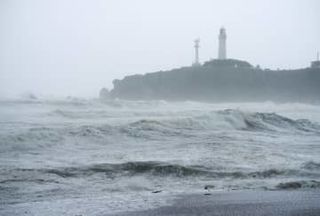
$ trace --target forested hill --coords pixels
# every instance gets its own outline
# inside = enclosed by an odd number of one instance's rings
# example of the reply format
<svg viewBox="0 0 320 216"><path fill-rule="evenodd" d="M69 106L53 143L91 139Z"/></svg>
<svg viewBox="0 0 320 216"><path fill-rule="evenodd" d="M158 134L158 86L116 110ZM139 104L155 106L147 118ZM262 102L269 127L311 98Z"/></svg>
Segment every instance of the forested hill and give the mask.
<svg viewBox="0 0 320 216"><path fill-rule="evenodd" d="M226 60L213 60L205 63L201 66L185 67L168 71L163 71L141 75L128 76L121 80L113 80L114 88L110 91L109 96L113 98L129 99L134 100L152 100L156 99L173 100L185 100L208 101L222 102L245 101L263 101L268 100L290 102L316 102L320 101L320 69L313 68L309 68L293 70L263 70L258 67L254 67L247 62L231 59Z"/></svg>

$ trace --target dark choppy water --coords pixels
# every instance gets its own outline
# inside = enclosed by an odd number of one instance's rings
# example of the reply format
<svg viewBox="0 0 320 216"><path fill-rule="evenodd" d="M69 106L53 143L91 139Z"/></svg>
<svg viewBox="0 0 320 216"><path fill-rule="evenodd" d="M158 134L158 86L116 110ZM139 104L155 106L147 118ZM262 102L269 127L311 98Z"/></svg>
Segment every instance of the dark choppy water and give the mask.
<svg viewBox="0 0 320 216"><path fill-rule="evenodd" d="M289 189L296 190L302 189L315 190L320 188L320 106L297 104L252 103L212 104L190 102L140 101L115 101L102 103L94 100L70 99L65 100L4 101L0 102L0 215L101 215L112 212L150 208L166 204L176 195L187 193L205 193L205 187L212 191L217 190L241 190L245 189L264 190L276 189L285 190Z"/></svg>

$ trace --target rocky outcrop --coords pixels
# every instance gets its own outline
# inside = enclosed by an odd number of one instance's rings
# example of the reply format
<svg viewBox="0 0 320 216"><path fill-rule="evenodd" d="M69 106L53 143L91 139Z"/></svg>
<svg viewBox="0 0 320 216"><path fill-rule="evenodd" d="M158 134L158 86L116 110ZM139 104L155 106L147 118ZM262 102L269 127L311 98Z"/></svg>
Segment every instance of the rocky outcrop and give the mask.
<svg viewBox="0 0 320 216"><path fill-rule="evenodd" d="M108 89L104 88L102 88L99 93L99 96L100 100L109 100L110 98L110 93Z"/></svg>

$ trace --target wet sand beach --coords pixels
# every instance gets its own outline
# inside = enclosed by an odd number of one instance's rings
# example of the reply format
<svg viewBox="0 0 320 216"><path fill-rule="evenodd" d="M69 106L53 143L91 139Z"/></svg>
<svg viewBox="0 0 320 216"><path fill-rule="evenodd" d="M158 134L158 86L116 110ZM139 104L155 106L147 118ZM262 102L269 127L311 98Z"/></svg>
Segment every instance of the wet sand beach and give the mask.
<svg viewBox="0 0 320 216"><path fill-rule="evenodd" d="M320 190L316 191L244 191L222 192L215 192L208 194L198 194L182 196L176 199L171 205L144 211L128 212L115 215L119 216L164 216L173 215L178 216L183 215L187 216L191 215L214 216L263 216L261 215L270 216L320 216Z"/></svg>

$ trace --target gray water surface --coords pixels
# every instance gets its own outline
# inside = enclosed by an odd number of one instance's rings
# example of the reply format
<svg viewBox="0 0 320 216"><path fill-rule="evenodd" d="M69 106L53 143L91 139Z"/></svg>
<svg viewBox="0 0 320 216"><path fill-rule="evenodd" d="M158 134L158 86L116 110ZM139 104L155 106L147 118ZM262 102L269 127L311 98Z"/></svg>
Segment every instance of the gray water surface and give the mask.
<svg viewBox="0 0 320 216"><path fill-rule="evenodd" d="M191 102L141 101L125 101L119 100L104 102L93 100L77 99L43 100L9 100L0 102L0 215L102 215L107 213L154 208L170 203L175 195L201 193L208 191L249 190L315 190L320 188L320 106L304 104L246 103L215 104Z"/></svg>

